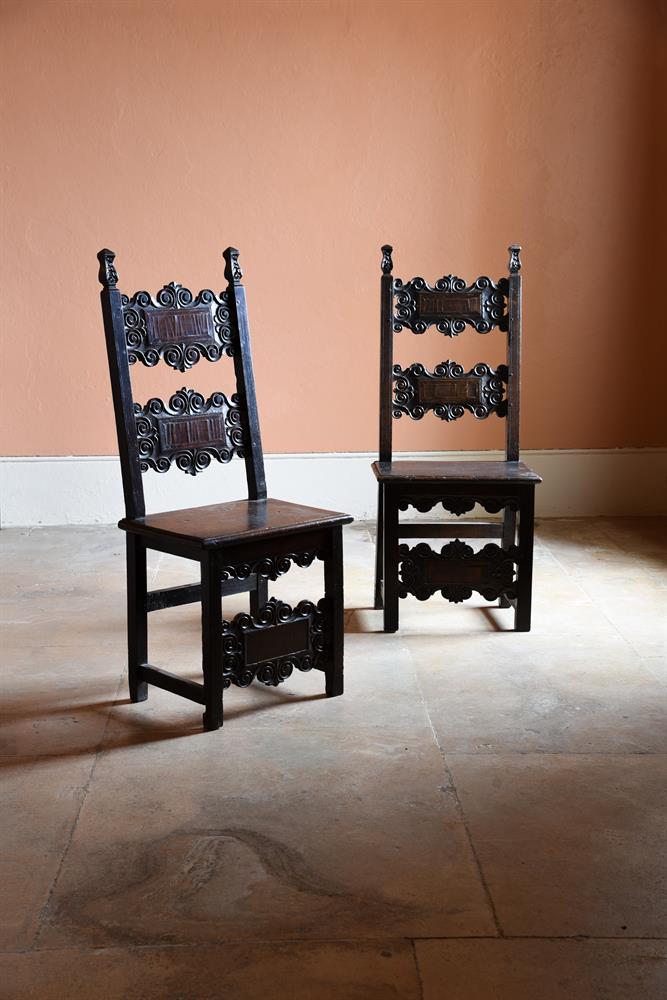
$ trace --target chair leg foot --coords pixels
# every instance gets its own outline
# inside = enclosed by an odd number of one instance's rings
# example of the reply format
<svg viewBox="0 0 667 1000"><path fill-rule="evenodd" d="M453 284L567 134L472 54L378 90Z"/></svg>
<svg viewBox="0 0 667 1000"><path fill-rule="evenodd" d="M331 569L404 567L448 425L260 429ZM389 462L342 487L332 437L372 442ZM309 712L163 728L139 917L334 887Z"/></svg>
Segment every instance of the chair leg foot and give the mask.
<svg viewBox="0 0 667 1000"><path fill-rule="evenodd" d="M222 705L220 705L219 710L214 710L208 707L203 714L203 726L205 731L215 731L219 729L223 726L223 712Z"/></svg>
<svg viewBox="0 0 667 1000"><path fill-rule="evenodd" d="M325 689L327 698L338 697L344 693L344 682L342 670L331 670L326 672L326 685Z"/></svg>
<svg viewBox="0 0 667 1000"><path fill-rule="evenodd" d="M527 633L531 631L531 620L530 609L527 614L525 612L522 614L520 609L517 609L515 616L514 631Z"/></svg>
<svg viewBox="0 0 667 1000"><path fill-rule="evenodd" d="M129 683L129 695L132 703L139 703L147 700L148 696L148 685L146 681L139 680L130 676Z"/></svg>

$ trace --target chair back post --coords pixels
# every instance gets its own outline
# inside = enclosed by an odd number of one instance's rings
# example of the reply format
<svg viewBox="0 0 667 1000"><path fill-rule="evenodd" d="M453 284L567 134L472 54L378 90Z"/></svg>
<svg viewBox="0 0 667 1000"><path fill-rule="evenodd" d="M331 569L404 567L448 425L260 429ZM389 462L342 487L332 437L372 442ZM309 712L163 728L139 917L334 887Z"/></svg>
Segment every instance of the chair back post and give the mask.
<svg viewBox="0 0 667 1000"><path fill-rule="evenodd" d="M382 272L381 283L381 328L380 383L379 461L392 461L392 428L393 360L393 262L392 258L393 246L384 245L380 248L382 253L381 268Z"/></svg>
<svg viewBox="0 0 667 1000"><path fill-rule="evenodd" d="M242 397L246 410L248 439L244 452L249 500L265 499L267 494L262 447L249 336L249 326L245 290L241 282L243 274L238 261L239 251L231 246L222 252L225 260L225 269L224 273L228 283L228 299L232 324L238 335L238 349L234 353L234 362L237 388Z"/></svg>
<svg viewBox="0 0 667 1000"><path fill-rule="evenodd" d="M506 461L518 461L520 456L519 432L520 424L520 382L522 303L520 245L509 245L508 314L507 359L508 377L508 407L506 425Z"/></svg>
<svg viewBox="0 0 667 1000"><path fill-rule="evenodd" d="M144 517L145 513L145 504L138 449L132 392L122 311L122 296L117 287L118 275L114 265L115 253L108 249L102 249L97 255L100 266L98 276L101 286L101 301L120 461L126 514L128 518Z"/></svg>

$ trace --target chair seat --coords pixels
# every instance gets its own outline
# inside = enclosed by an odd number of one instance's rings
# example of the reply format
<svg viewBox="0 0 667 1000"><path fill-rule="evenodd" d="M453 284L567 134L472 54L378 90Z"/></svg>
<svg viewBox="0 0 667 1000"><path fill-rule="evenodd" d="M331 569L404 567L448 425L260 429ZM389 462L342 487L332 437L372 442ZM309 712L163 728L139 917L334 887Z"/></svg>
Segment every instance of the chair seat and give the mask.
<svg viewBox="0 0 667 1000"><path fill-rule="evenodd" d="M352 522L353 518L346 514L319 509L274 499L242 500L193 508L157 513L134 519L125 518L118 523L121 529L146 536L171 536L206 547L222 546L226 543L262 539L318 528L324 528Z"/></svg>
<svg viewBox="0 0 667 1000"><path fill-rule="evenodd" d="M425 460L421 461L406 461L374 462L372 467L377 480L381 482L438 482L442 481L455 482L495 483L500 482L525 483L538 483L542 481L541 477L521 462L493 461L444 461Z"/></svg>

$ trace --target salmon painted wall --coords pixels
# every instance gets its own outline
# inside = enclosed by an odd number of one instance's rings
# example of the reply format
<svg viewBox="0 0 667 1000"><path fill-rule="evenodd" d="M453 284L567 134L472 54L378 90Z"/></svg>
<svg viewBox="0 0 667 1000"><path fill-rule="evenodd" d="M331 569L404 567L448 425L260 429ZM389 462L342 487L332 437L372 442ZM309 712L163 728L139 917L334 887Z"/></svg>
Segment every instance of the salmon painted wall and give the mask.
<svg viewBox="0 0 667 1000"><path fill-rule="evenodd" d="M658 149L665 6L658 0L444 0L440 2L263 2L33 2L1 3L3 126L2 455L112 454L116 448L98 297L96 250L105 245L116 250L121 287L128 292L177 280L190 287L224 287L220 251L228 244L239 246L248 289L260 409L266 451L364 451L376 448L380 243L394 243L396 275L503 274L510 241L524 244L525 305L522 442L526 448L608 448L664 444L664 330L649 324L665 311L655 282L660 266L660 193L664 183L664 150ZM430 417L418 424L395 424L395 446L404 449L495 447L501 443L500 421L462 421L449 427ZM423 337L397 336L398 359L496 361L503 355L502 334L449 340L433 331ZM136 399L188 385L226 389L229 369L202 362L188 375L134 371Z"/></svg>

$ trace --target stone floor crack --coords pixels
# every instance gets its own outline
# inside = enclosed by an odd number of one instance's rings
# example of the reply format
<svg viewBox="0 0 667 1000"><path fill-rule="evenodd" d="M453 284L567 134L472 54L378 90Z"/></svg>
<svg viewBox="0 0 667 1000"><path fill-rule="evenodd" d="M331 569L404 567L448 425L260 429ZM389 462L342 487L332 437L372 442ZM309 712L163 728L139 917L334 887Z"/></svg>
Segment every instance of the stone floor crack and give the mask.
<svg viewBox="0 0 667 1000"><path fill-rule="evenodd" d="M424 992L424 988L416 948L415 939L411 939L410 942L415 969L417 979L419 988L419 994L420 1000L424 1000L425 995Z"/></svg>
<svg viewBox="0 0 667 1000"><path fill-rule="evenodd" d="M127 681L123 672L119 678L113 701L108 711L105 725L98 745L93 757L92 765L87 780L83 786L78 809L74 818L70 832L54 878L49 890L46 900L40 912L37 922L37 927L34 938L28 951L39 950L39 945L51 902L71 847L81 814L97 765L99 758L103 752L112 710L118 701L121 687Z"/></svg>
<svg viewBox="0 0 667 1000"><path fill-rule="evenodd" d="M457 813L464 829L468 843L483 890L498 936L502 938L504 934L497 911L465 814L444 750L440 744L424 695L412 654L408 651L413 667L415 682L421 703L435 744L440 753L449 789L452 795Z"/></svg>

